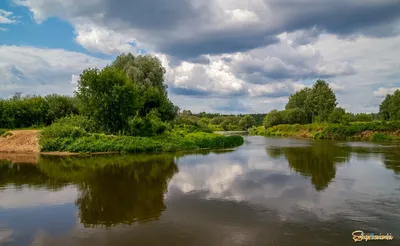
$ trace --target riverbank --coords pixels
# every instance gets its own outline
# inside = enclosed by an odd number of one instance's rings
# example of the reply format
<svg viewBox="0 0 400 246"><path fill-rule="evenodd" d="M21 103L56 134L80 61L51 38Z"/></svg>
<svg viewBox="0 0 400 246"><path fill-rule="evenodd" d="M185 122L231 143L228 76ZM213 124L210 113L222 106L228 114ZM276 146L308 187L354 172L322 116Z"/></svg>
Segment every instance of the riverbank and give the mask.
<svg viewBox="0 0 400 246"><path fill-rule="evenodd" d="M0 152L7 153L36 153L40 152L39 140L39 136L40 130L19 130L5 131L0 136Z"/></svg>
<svg viewBox="0 0 400 246"><path fill-rule="evenodd" d="M17 130L11 132L5 137L0 137L0 152L5 153L41 153L47 155L75 155L81 153L88 153L92 154L105 153L145 153L164 152L187 151L209 149L227 149L237 147L243 144L243 137L239 136L225 136L218 134L198 132L182 134L172 133L165 134L154 137L144 137L122 136L109 135L94 133L90 133L83 131L69 131L52 133L45 130L41 132L37 130Z"/></svg>
<svg viewBox="0 0 400 246"><path fill-rule="evenodd" d="M251 128L249 131L249 135L255 135L279 137L288 137L307 138L320 139L343 140L374 141L400 141L400 121L382 122L375 121L377 122L359 122L346 125L342 124L311 124L301 125L297 124L291 125L279 125L268 128L260 127Z"/></svg>

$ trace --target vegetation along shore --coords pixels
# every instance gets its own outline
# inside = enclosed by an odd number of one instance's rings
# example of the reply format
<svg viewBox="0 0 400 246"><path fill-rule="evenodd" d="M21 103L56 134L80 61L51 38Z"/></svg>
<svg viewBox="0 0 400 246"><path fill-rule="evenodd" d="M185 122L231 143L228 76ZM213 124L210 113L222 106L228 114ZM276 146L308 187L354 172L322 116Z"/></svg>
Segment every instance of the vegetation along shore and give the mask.
<svg viewBox="0 0 400 246"><path fill-rule="evenodd" d="M350 140L387 141L396 141L400 140L400 90L395 91L392 95L387 95L380 105L378 113L365 113L353 114L337 106L336 96L329 86L329 84L322 80L318 80L311 88L305 88L291 95L283 111L273 110L268 113L265 118L262 126L255 126L248 130L250 135L256 135L286 137L301 137L319 139Z"/></svg>
<svg viewBox="0 0 400 246"><path fill-rule="evenodd" d="M10 148L10 143L17 138L10 129L19 129L28 128L40 130L39 138L40 152L112 152L130 153L175 151L205 149L223 149L236 147L243 144L243 138L239 136L224 136L212 132L221 128L212 129L204 122L196 121L189 111L182 111L169 100L164 79L165 70L158 59L149 55L136 57L130 54L124 54L117 57L113 63L101 70L94 68L89 68L83 71L78 80L78 86L73 97L52 94L43 97L34 95L23 96L17 93L12 98L0 100L0 115L1 141ZM239 117L235 116L243 127L250 127L253 123L247 123L248 117ZM18 148L10 149L0 149L0 151L18 152ZM231 128L230 121L226 121L223 130Z"/></svg>
<svg viewBox="0 0 400 246"><path fill-rule="evenodd" d="M228 149L243 145L243 136L215 134L220 131L248 131L250 135L256 135L282 137L301 137L321 139L388 141L400 140L400 90L388 96L382 102L378 113L363 113L353 114L338 106L335 94L327 82L318 79L312 87L307 87L291 95L283 111L273 110L266 114L225 115L202 112L196 114L188 110L181 110L168 99L167 87L164 81L165 70L157 58L149 55L136 57L131 54L122 54L111 64L103 69L89 68L81 73L74 96L66 96L54 94L45 96L29 95L23 96L18 93L8 99L0 99L0 152L60 152L73 153L114 152L127 153L184 151L203 149Z"/></svg>

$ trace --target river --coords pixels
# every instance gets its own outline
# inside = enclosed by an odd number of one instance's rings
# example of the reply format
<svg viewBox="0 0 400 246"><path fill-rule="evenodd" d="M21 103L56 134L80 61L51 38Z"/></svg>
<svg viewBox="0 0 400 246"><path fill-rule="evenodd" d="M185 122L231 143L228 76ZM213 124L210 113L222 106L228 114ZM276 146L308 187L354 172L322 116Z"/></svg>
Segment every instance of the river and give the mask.
<svg viewBox="0 0 400 246"><path fill-rule="evenodd" d="M394 241L380 241L358 242L370 245L400 245L400 146L367 143L318 141L246 136L244 145L235 150L172 155L100 156L82 158L74 157L41 157L37 164L18 164L0 160L0 245L37 246L83 245L88 246L119 245L185 245L230 245L302 245L353 245L352 232L358 230L383 234L390 233L394 236Z"/></svg>

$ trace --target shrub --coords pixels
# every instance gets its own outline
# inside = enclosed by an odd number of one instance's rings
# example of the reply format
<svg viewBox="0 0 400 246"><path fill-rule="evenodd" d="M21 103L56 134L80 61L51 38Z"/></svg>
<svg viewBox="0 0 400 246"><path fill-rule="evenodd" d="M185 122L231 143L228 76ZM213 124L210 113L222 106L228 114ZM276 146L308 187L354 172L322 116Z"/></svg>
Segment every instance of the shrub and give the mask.
<svg viewBox="0 0 400 246"><path fill-rule="evenodd" d="M285 124L306 124L308 120L307 118L308 118L306 113L305 110L298 108L291 108L293 109L289 109L282 111L282 115L283 121Z"/></svg>
<svg viewBox="0 0 400 246"><path fill-rule="evenodd" d="M387 134L383 133L374 133L371 137L371 141L377 141L375 142L384 141L389 141L393 140L393 137Z"/></svg>
<svg viewBox="0 0 400 246"><path fill-rule="evenodd" d="M282 112L277 110L271 110L266 116L263 123L265 128L267 128L284 123L283 118Z"/></svg>

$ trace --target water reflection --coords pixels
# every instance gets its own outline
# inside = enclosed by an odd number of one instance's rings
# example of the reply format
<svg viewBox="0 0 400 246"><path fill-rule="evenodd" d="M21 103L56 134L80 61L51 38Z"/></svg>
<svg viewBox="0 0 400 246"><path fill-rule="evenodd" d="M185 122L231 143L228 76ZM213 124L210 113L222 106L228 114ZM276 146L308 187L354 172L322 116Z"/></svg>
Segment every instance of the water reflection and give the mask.
<svg viewBox="0 0 400 246"><path fill-rule="evenodd" d="M42 157L37 165L27 164L18 164L14 161L3 161L0 165L0 244L11 245L97 245L279 245L353 245L350 234L354 230L398 233L400 216L399 163L399 147L393 146L286 139L269 139L261 137L246 137L246 144L236 150L167 155L101 156L83 158L71 157ZM387 245L398 245L398 242L387 243Z"/></svg>
<svg viewBox="0 0 400 246"><path fill-rule="evenodd" d="M78 194L76 202L79 212L80 221L84 226L89 227L105 226L106 227L158 219L165 209L164 195L167 191L167 183L178 170L174 160L174 156L168 155L150 156L135 156L101 157L80 158L72 157L63 158L57 157L42 157L37 165L14 165L7 163L0 164L0 187L6 188L9 184L20 188L25 185L35 187L45 187L49 189L57 189L69 184L77 184Z"/></svg>
<svg viewBox="0 0 400 246"><path fill-rule="evenodd" d="M278 158L283 155L286 159L290 167L297 172L305 176L311 176L311 181L317 191L321 191L328 187L329 183L335 178L336 170L335 164L348 162L352 152L347 148L340 147L333 142L327 141L322 141L306 147L278 147L270 146L266 150L267 154L273 158Z"/></svg>

